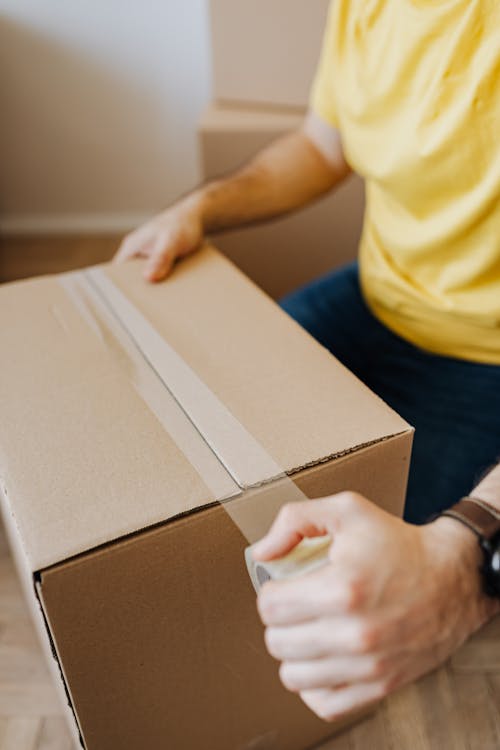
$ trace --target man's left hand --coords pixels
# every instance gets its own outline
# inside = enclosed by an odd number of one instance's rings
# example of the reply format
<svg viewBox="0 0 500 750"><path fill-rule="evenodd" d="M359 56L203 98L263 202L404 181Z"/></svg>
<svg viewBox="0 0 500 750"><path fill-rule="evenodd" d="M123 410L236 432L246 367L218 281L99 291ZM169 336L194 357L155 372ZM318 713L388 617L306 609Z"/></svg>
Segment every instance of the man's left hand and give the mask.
<svg viewBox="0 0 500 750"><path fill-rule="evenodd" d="M330 721L381 698L441 664L477 629L500 610L500 603L483 595L479 571L481 552L473 533L451 518L441 517L426 526L410 525L380 509L359 494L347 492L327 498L285 505L268 534L255 548L254 557L261 560L277 558L289 552L302 538L330 534L332 538L328 564L313 572L293 579L265 583L258 597L258 608L266 629L265 638L268 651L281 662L280 677L287 688L300 694L305 703L321 718Z"/></svg>

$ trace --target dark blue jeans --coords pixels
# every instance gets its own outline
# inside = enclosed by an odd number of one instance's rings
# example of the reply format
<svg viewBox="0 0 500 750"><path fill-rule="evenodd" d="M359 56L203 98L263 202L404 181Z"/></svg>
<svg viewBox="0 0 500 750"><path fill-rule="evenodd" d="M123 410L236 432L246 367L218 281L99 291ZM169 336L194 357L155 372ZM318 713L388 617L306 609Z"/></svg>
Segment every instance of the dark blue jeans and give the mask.
<svg viewBox="0 0 500 750"><path fill-rule="evenodd" d="M474 485L489 468L500 460L500 366L475 363L434 355L418 348L394 334L376 319L365 304L360 291L357 263L319 279L283 299L282 307L313 336L388 404L416 428L405 512L406 521L422 523L433 513L449 507L473 489Z"/></svg>

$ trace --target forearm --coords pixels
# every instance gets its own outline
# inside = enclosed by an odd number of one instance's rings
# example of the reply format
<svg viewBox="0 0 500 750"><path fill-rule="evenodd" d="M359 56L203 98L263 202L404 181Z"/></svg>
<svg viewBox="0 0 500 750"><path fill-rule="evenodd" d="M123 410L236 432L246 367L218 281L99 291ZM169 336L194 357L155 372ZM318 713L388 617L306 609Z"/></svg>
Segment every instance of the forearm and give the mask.
<svg viewBox="0 0 500 750"><path fill-rule="evenodd" d="M260 152L247 164L233 174L209 183L195 191L189 198L199 206L205 233L211 233L274 218L299 209L330 190L348 174L349 169L343 159L327 160L307 135L306 130L301 128L282 137Z"/></svg>

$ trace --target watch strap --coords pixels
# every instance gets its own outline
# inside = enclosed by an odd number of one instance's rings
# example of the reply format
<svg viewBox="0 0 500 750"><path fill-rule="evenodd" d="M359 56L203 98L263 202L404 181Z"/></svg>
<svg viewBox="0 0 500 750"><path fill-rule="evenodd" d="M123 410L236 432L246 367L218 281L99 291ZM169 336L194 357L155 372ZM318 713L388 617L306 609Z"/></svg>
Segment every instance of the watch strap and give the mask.
<svg viewBox="0 0 500 750"><path fill-rule="evenodd" d="M466 496L456 504L450 508L442 512L442 514L454 518L468 527L482 540L491 540L500 530L500 511L483 500L470 496Z"/></svg>

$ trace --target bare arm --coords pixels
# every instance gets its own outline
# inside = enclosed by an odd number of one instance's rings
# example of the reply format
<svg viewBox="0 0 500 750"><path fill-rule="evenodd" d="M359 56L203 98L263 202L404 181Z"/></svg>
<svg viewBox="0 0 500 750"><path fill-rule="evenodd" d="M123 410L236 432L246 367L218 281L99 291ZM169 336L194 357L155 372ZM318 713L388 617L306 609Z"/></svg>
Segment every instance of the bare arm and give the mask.
<svg viewBox="0 0 500 750"><path fill-rule="evenodd" d="M305 120L302 127L276 140L260 152L240 170L233 174L204 186L194 194L202 210L204 229L209 233L277 217L300 208L329 191L349 173L350 169L344 157L339 133L311 113Z"/></svg>
<svg viewBox="0 0 500 750"><path fill-rule="evenodd" d="M235 172L198 188L144 225L125 237L116 256L117 261L139 256L150 258L144 274L149 281L159 281L167 276L175 260L197 249L207 234L271 219L301 208L332 189L349 174L350 169L345 159L339 132L311 112L305 119L302 127L278 139L261 151L243 167Z"/></svg>

